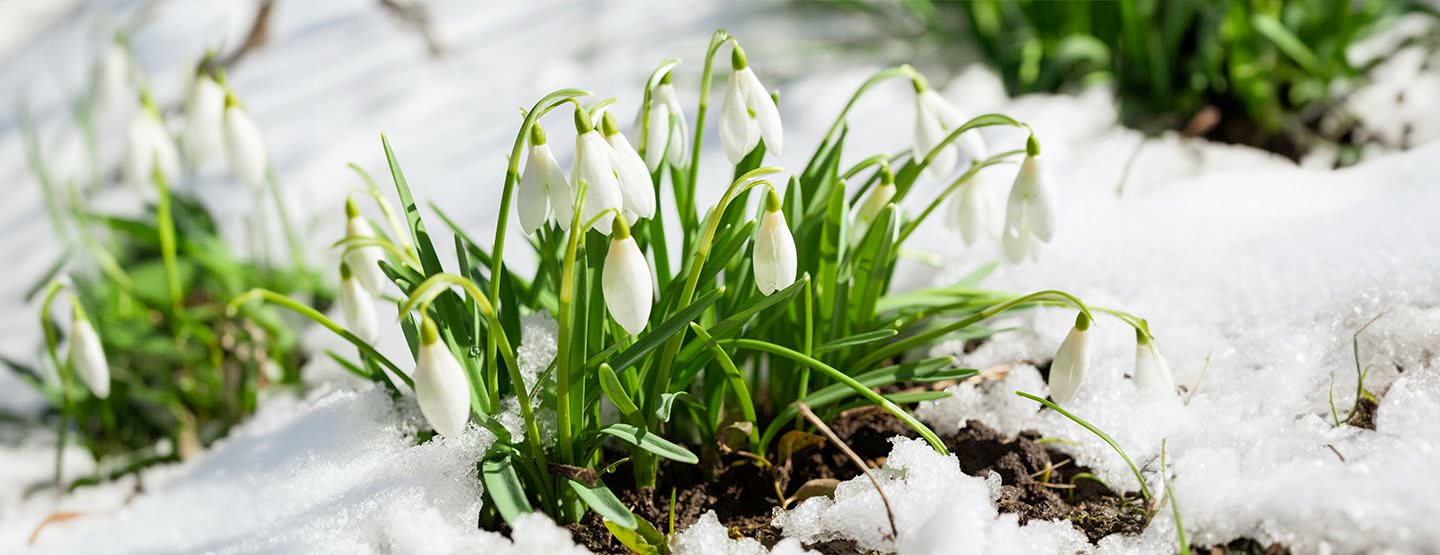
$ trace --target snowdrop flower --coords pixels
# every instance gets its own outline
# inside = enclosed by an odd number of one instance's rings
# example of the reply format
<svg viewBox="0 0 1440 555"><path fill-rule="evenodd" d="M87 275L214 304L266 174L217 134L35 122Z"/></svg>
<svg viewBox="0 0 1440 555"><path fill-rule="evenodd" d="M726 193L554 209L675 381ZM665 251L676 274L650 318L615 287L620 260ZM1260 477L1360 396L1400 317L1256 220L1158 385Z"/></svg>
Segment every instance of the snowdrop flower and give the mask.
<svg viewBox="0 0 1440 555"><path fill-rule="evenodd" d="M456 437L463 432L470 416L470 389L465 373L460 363L446 345L439 340L438 330L430 318L424 318L422 324L422 342L417 355L417 366L413 375L414 389L421 412L437 433L446 437Z"/></svg>
<svg viewBox="0 0 1440 555"><path fill-rule="evenodd" d="M231 92L227 92L223 117L224 139L232 170L237 177L252 187L263 187L267 181L268 157L265 143L255 122Z"/></svg>
<svg viewBox="0 0 1440 555"><path fill-rule="evenodd" d="M1075 324L1060 346L1050 368L1048 384L1051 398L1058 404L1065 404L1074 399L1080 387L1089 363L1089 336L1088 332L1091 322L1088 316L1083 312L1077 315Z"/></svg>
<svg viewBox="0 0 1440 555"><path fill-rule="evenodd" d="M736 165L758 145L759 141L763 138L768 152L779 155L782 149L783 136L780 117L774 101L748 65L747 58L742 48L735 43L732 53L732 72L720 116L719 128L723 146L730 161Z"/></svg>
<svg viewBox="0 0 1440 555"><path fill-rule="evenodd" d="M340 266L340 273L341 279L339 300L344 318L349 331L359 338L367 343L374 344L379 334L377 317L371 297L354 274L348 263L342 262Z"/></svg>
<svg viewBox="0 0 1440 555"><path fill-rule="evenodd" d="M972 245L979 237L997 237L1004 222L1004 212L994 195L990 181L983 172L977 172L952 196L946 221L948 226L961 234L966 245Z"/></svg>
<svg viewBox="0 0 1440 555"><path fill-rule="evenodd" d="M181 171L179 155L174 142L166 129L159 112L148 93L141 93L142 107L132 118L127 131L127 141L126 150L122 164L122 173L126 181L139 190L146 190L153 184L154 174L157 170L168 183L179 176Z"/></svg>
<svg viewBox="0 0 1440 555"><path fill-rule="evenodd" d="M383 251L382 247L374 245L347 247L347 251L341 258L363 287L374 295L380 295L384 290L388 279L377 263L382 259ZM346 205L346 238L371 239L375 237L372 227L360 214L353 201L347 198Z"/></svg>
<svg viewBox="0 0 1440 555"><path fill-rule="evenodd" d="M765 212L761 219L754 242L753 269L756 284L763 295L767 296L792 284L795 280L798 265L796 249L793 237L781 210L782 204L780 196L771 188L766 198L765 205Z"/></svg>
<svg viewBox="0 0 1440 555"><path fill-rule="evenodd" d="M671 82L673 73L667 72L662 78L660 83L652 92L646 142L645 161L650 172L658 170L661 160L668 160L671 166L683 166L687 160L686 144L689 131L684 112ZM636 129L641 129L644 112L643 108L637 116Z"/></svg>
<svg viewBox="0 0 1440 555"><path fill-rule="evenodd" d="M930 88L922 77L912 81L916 95L916 118L913 154L914 159L921 160L945 139L952 130L961 126L966 122L957 109L938 93ZM942 179L955 169L958 162L957 145L972 162L982 159L987 155L986 146L978 130L973 129L962 134L935 155L927 169L926 173L935 179Z"/></svg>
<svg viewBox="0 0 1440 555"><path fill-rule="evenodd" d="M190 85L185 106L185 127L183 131L182 140L188 160L192 167L221 150L224 142L222 131L224 126L226 94L224 88L202 67Z"/></svg>
<svg viewBox="0 0 1440 555"><path fill-rule="evenodd" d="M654 217L656 207L655 192L653 183L645 162L619 130L613 116L607 112L602 117L602 130L607 142L611 148L611 163L618 181L624 207L624 214L628 220L647 219Z"/></svg>
<svg viewBox="0 0 1440 555"><path fill-rule="evenodd" d="M551 205L554 205L556 218L560 220L562 226L567 226L573 215L573 199L570 187L562 170L546 142L546 136L540 124L532 124L530 132L530 147L518 194L518 213L521 225L525 233L533 233L543 225L551 212Z"/></svg>
<svg viewBox="0 0 1440 555"><path fill-rule="evenodd" d="M586 111L577 106L575 111L574 120L577 134L575 155L571 173L571 182L578 188L582 180L586 183L586 192L581 211L582 223L600 216L593 228L604 234L609 234L615 215L624 209L624 200L613 164L612 148L592 125ZM569 230L569 220L561 220L561 228Z"/></svg>
<svg viewBox="0 0 1440 555"><path fill-rule="evenodd" d="M1008 259L1014 264L1024 260L1027 254L1033 260L1037 260L1041 242L1049 242L1053 236L1055 224L1056 201L1050 177L1038 159L1039 151L1038 144L1032 135L1027 144L1028 154L1022 163L1008 199L1002 243Z"/></svg>
<svg viewBox="0 0 1440 555"><path fill-rule="evenodd" d="M129 90L132 84L136 82L136 67L128 47L128 42L124 35L117 33L102 55L99 72L101 101L106 105L113 108L117 103L129 96Z"/></svg>
<svg viewBox="0 0 1440 555"><path fill-rule="evenodd" d="M856 211L851 228L851 243L857 243L863 239L869 228L879 214L893 199L897 191L893 174L888 167L882 167L882 173L881 182L870 190Z"/></svg>
<svg viewBox="0 0 1440 555"><path fill-rule="evenodd" d="M108 397L110 386L110 373L107 359L99 337L82 309L78 305L74 307L69 338L68 359L70 365L86 386L99 398L104 399Z"/></svg>
<svg viewBox="0 0 1440 555"><path fill-rule="evenodd" d="M1142 392L1155 395L1174 395L1175 387L1171 371L1165 358L1161 355L1153 341L1145 332L1137 328L1136 333L1137 338L1136 359L1134 374L1135 383Z"/></svg>
<svg viewBox="0 0 1440 555"><path fill-rule="evenodd" d="M652 278L646 259L631 235L628 223L622 215L614 218L614 230L604 265L602 277L602 286L605 304L611 317L630 334L637 335L645 328L651 309L653 299Z"/></svg>

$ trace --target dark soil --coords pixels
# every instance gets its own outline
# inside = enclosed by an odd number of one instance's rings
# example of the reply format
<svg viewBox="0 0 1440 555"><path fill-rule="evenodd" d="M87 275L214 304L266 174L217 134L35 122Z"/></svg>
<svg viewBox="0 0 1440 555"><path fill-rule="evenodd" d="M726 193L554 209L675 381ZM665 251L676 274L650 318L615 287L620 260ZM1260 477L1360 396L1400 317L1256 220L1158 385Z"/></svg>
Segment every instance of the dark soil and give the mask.
<svg viewBox="0 0 1440 555"><path fill-rule="evenodd" d="M1362 396L1356 404L1355 411L1352 417L1348 420L1348 424L1355 427L1367 429L1372 431L1376 429L1375 419L1378 408L1378 403L1373 397L1367 396Z"/></svg>
<svg viewBox="0 0 1440 555"><path fill-rule="evenodd" d="M1190 553L1194 555L1291 555L1292 551L1286 546L1278 543L1266 545L1250 538L1241 538L1223 545L1217 545L1206 547L1192 545Z"/></svg>
<svg viewBox="0 0 1440 555"><path fill-rule="evenodd" d="M751 537L770 547L783 536L769 524L775 508L782 506L781 491L792 496L802 483L828 477L844 481L858 476L860 472L841 450L828 443L796 454L787 465L778 460L773 468L762 468L740 457L725 457L725 467L714 469L715 477L706 480L700 467L692 465L662 465L659 487L645 491L628 490L629 474L626 470L611 474L610 487L640 517L668 533L673 491L675 529L682 530L695 522L705 511L714 510L722 524L729 527L732 537ZM1075 478L1089 472L1064 454L1037 442L1038 434L1030 432L1008 438L978 421L970 421L965 428L942 437L951 451L957 455L962 471L974 476L985 476L991 471L998 473L1004 483L998 509L1019 515L1020 521L1067 519L1093 542L1112 533L1136 534L1144 528L1137 494L1119 496L1095 480ZM836 434L870 465L880 466L891 449L890 437L916 435L888 413L871 406L844 412L829 423ZM629 553L609 532L593 512L581 523L570 527L575 539L596 553ZM826 553L854 553L854 546L835 542L807 547Z"/></svg>

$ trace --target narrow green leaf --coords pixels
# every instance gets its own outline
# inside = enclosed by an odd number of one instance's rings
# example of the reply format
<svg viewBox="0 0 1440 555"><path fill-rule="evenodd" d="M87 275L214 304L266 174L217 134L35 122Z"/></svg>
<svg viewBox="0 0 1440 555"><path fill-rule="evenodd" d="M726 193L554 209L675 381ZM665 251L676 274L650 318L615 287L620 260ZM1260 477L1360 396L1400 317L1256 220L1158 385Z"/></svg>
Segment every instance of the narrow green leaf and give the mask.
<svg viewBox="0 0 1440 555"><path fill-rule="evenodd" d="M495 451L498 455L487 458L481 462L481 478L488 496L493 502L507 524L514 526L517 517L534 511L527 497L522 484L514 468L510 453L501 450Z"/></svg>
<svg viewBox="0 0 1440 555"><path fill-rule="evenodd" d="M685 391L679 391L675 392L669 392L662 394L660 400L655 409L656 416L663 422L669 422L674 404L678 401L692 403L697 402L697 398Z"/></svg>
<svg viewBox="0 0 1440 555"><path fill-rule="evenodd" d="M697 318L712 304L723 295L725 288L721 286L693 302L687 307L674 314L671 318L655 326L641 336L628 348L608 361L613 368L622 371L641 360L649 353L675 334L686 328L689 323Z"/></svg>
<svg viewBox="0 0 1440 555"><path fill-rule="evenodd" d="M612 368L607 364L601 363L599 367L600 383L602 389L623 416L632 423L638 420L643 422L643 418L640 417L639 410L625 390Z"/></svg>
<svg viewBox="0 0 1440 555"><path fill-rule="evenodd" d="M682 463L693 464L699 461L697 456L684 447L666 440L657 434L648 432L632 425L621 423L614 423L598 430L601 434L610 435L659 456Z"/></svg>
<svg viewBox="0 0 1440 555"><path fill-rule="evenodd" d="M601 482L588 484L571 479L567 479L567 484L585 504L601 516L607 521L625 529L634 529L638 526L637 517Z"/></svg>
<svg viewBox="0 0 1440 555"><path fill-rule="evenodd" d="M875 341L889 338L895 336L898 332L893 329L884 329L862 333L840 338L826 343L814 349L811 355L818 355L847 347L856 346Z"/></svg>

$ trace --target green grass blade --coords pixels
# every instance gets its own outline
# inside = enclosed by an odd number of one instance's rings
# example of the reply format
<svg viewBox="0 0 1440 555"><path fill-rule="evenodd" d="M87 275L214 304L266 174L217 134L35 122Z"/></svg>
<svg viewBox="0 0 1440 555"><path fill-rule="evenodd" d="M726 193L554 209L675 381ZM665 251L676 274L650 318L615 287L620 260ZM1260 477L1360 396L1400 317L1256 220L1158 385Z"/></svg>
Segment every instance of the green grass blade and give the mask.
<svg viewBox="0 0 1440 555"><path fill-rule="evenodd" d="M614 423L600 429L599 433L615 437L658 456L683 463L692 464L700 462L698 457L686 448L663 438L658 435L632 425L621 423Z"/></svg>
<svg viewBox="0 0 1440 555"><path fill-rule="evenodd" d="M481 464L481 479L488 495L507 524L514 526L516 519L521 515L533 512L533 508L525 494L524 488L515 469L509 452L500 451L500 455L485 459Z"/></svg>

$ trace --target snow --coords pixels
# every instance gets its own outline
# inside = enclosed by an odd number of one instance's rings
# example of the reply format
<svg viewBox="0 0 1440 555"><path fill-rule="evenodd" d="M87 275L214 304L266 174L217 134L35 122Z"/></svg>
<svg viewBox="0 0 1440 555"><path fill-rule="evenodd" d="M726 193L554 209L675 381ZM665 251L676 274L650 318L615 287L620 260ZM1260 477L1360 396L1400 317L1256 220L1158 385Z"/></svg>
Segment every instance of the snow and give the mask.
<svg viewBox="0 0 1440 555"><path fill-rule="evenodd" d="M1187 530L1199 545L1248 536L1304 552L1425 552L1440 544L1440 488L1430 464L1440 450L1440 188L1440 155L1433 93L1440 78L1411 50L1387 61L1377 83L1351 97L1371 128L1393 140L1411 122L1414 150L1398 154L1372 150L1360 166L1334 172L1313 159L1300 166L1264 152L1165 136L1150 140L1115 126L1115 108L1105 91L1008 99L990 73L970 68L939 89L968 115L1000 110L1034 125L1062 195L1058 231L1037 264L1001 267L986 286L1017 292L1055 288L1147 317L1185 395L1142 396L1125 377L1134 365L1134 335L1122 322L1102 317L1093 328L1092 368L1071 410L1110 433L1154 481L1163 438ZM334 261L327 245L343 232L338 207L355 181L343 164L355 160L385 182L376 133L387 129L421 202L431 199L473 232L493 229L495 195L519 107L554 88L579 85L622 100L617 115L633 111L638 83L666 55L686 57L675 83L691 100L700 50L716 25L738 32L761 79L784 92L780 106L792 145L778 163L798 169L849 94L876 67L851 52L816 53L795 47L854 27L852 19L795 30L760 4L732 12L718 2L665 11L656 4L435 3L437 30L452 52L444 62L424 63L421 43L362 0L279 3L272 45L237 67L230 77L269 140L290 197L307 208L305 235L317 260ZM38 552L577 552L566 531L538 515L516 524L515 542L475 527L481 492L473 462L492 438L475 426L459 438L412 445L418 414L409 398L396 403L370 385L339 378L301 397L268 395L255 418L191 461L153 469L133 478L56 496L26 489L50 479L54 438L38 432L0 451L0 552L19 552L39 523L58 510L82 515L41 529ZM848 538L871 548L903 551L1161 553L1173 549L1173 520L1165 510L1137 537L1110 537L1091 547L1068 523L1029 522L995 512L991 481L961 474L955 462L914 441L898 440L880 475L895 510L900 537L887 539L888 524L870 481L842 483L834 500L811 499L776 519L796 539ZM1029 429L1075 442L1072 453L1109 483L1136 486L1114 451L1084 430L1012 392L1046 393L1035 365L1048 360L1075 318L1071 310L1044 309L1003 320L1015 328L968 354L951 344L935 349L975 368L1011 367L1003 380L954 386L953 397L924 405L918 413L941 432L978 417L1004 433ZM105 35L93 26L132 13L140 1L84 6L7 57L0 76L2 106L29 99L48 141L70 146L54 155L83 161L64 108ZM0 247L14 268L0 301L0 352L35 360L34 308L19 298L58 250L23 160L14 116L0 114L0 176L20 185L0 210ZM161 100L176 100L183 66L218 37L242 36L251 2L167 3L134 42ZM880 85L852 110L849 157L908 148L913 100L907 85ZM897 286L943 284L999 257L995 245L965 250L936 224L910 248L941 255L943 268L906 262ZM1331 386L1342 417L1355 399L1354 332L1379 316L1359 337L1360 366L1371 368L1366 387L1380 398L1376 432L1332 425L1328 399ZM236 241L249 196L214 162L189 187L217 208ZM758 544L733 539L711 515L676 538L681 553L756 553ZM554 355L553 320L526 318L519 356L532 379ZM8 374L0 373L0 409L33 415L41 402ZM134 206L131 192L105 189L94 196L102 208ZM708 170L723 173L719 141L711 135L702 159ZM1021 143L1018 133L986 129L993 150ZM404 342L392 328L380 347L404 361ZM66 466L74 476L91 468L81 452L69 450ZM935 191L939 183L920 183L907 208ZM340 345L323 332L311 332L307 346ZM563 125L551 125L552 144L569 144ZM1015 169L1001 165L992 177L1007 184ZM432 222L436 244L449 244L444 227ZM335 368L317 363L315 375L342 376ZM791 540L776 552L799 552ZM1407 103L1387 103L1403 90Z"/></svg>

